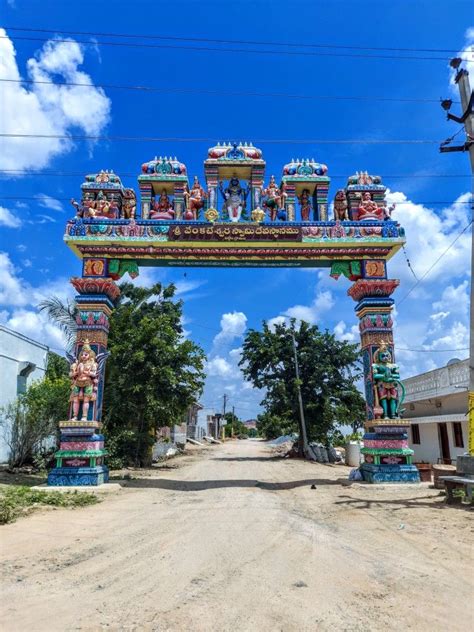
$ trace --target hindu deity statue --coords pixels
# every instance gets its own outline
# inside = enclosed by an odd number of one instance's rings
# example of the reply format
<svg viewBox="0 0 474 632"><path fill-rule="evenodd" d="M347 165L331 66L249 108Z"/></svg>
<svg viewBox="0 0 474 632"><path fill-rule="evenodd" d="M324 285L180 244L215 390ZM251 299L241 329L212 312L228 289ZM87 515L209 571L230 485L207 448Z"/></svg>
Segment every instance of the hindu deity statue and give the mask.
<svg viewBox="0 0 474 632"><path fill-rule="evenodd" d="M228 187L224 189L222 183L219 183L219 188L224 198L224 207L227 212L229 219L233 222L238 222L246 205L246 199L249 192L249 187L245 188L241 187L239 179L234 175L229 181Z"/></svg>
<svg viewBox="0 0 474 632"><path fill-rule="evenodd" d="M348 210L348 206L344 190L338 190L335 196L334 203L334 217L335 221L340 221L349 220Z"/></svg>
<svg viewBox="0 0 474 632"><path fill-rule="evenodd" d="M78 420L80 405L82 401L81 421L86 421L88 416L89 406L90 402L96 400L96 391L98 379L98 365L96 361L96 354L91 348L88 340L86 339L77 359L72 362L69 375L71 378L71 393L70 400L72 403L72 420Z"/></svg>
<svg viewBox="0 0 474 632"><path fill-rule="evenodd" d="M384 212L383 208L378 206L376 202L372 200L370 192L367 191L362 194L362 198L358 208L358 220L384 220Z"/></svg>
<svg viewBox="0 0 474 632"><path fill-rule="evenodd" d="M118 215L118 208L116 200L109 201L106 197L102 191L100 191L97 196L94 206L94 209L90 211L92 217L102 218L109 219L115 219Z"/></svg>
<svg viewBox="0 0 474 632"><path fill-rule="evenodd" d="M136 213L136 199L135 192L131 189L126 189L123 200L121 212L121 218L128 219L135 219Z"/></svg>
<svg viewBox="0 0 474 632"><path fill-rule="evenodd" d="M311 198L309 189L304 189L301 194L298 198L300 203L301 211L301 217L302 221L309 221L312 208Z"/></svg>
<svg viewBox="0 0 474 632"><path fill-rule="evenodd" d="M165 189L163 189L161 194L157 200L155 196L155 200L153 202L152 208L149 215L150 219L171 220L175 218L175 212L173 208L173 203L169 198L167 193Z"/></svg>
<svg viewBox="0 0 474 632"><path fill-rule="evenodd" d="M384 418L398 418L400 406L403 401L405 393L403 385L400 381L399 369L397 364L392 363L392 356L385 342L381 341L378 349L374 354L374 361L372 367L374 382L375 398L376 408L382 408ZM402 393L402 397L399 402L398 386L400 386Z"/></svg>
<svg viewBox="0 0 474 632"><path fill-rule="evenodd" d="M277 185L274 177L272 174L268 187L261 192L265 199L262 205L269 210L271 221L275 221L277 218L278 211L284 207L284 200L287 196L284 188L280 189Z"/></svg>
<svg viewBox="0 0 474 632"><path fill-rule="evenodd" d="M73 198L71 199L71 203L76 210L76 217L81 218L86 218L93 217L95 213L95 207L94 194L92 193L86 192L83 197L83 198L80 204Z"/></svg>
<svg viewBox="0 0 474 632"><path fill-rule="evenodd" d="M203 208L207 194L200 184L197 176L195 176L193 185L191 189L186 191L185 195L187 202L187 209L184 214L184 219L197 220L198 218L199 211Z"/></svg>

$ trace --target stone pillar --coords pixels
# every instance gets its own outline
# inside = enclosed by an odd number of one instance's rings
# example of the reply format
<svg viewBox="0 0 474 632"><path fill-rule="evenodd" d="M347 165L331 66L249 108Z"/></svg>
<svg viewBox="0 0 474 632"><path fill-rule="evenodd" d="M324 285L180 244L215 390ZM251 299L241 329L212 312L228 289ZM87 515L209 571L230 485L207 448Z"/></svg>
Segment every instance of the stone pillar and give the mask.
<svg viewBox="0 0 474 632"><path fill-rule="evenodd" d="M391 419L385 414L380 402L374 379L373 364L379 362L380 348L385 349L390 355L389 367L396 367L394 354L393 325L391 314L394 300L390 297L399 284L398 280L386 279L386 264L384 260L361 261L361 278L355 281L347 293L357 302L355 310L359 320L366 401L366 417L363 453L365 458L361 468L364 479L370 482L419 482L419 474L417 468L411 464L413 451L408 448L408 430L410 422L399 417L400 410ZM399 396L401 390L398 385Z"/></svg>
<svg viewBox="0 0 474 632"><path fill-rule="evenodd" d="M109 327L109 318L121 291L114 281L106 276L108 272L106 259L85 259L83 263L83 277L72 278L71 282L77 291L76 301L78 309L77 318L77 333L74 354L75 362L79 363L81 354L85 349L94 357L97 364L97 373L91 385L80 388L77 383L71 393L71 407L68 420L59 422L61 434L60 450L55 454L57 466L48 473L48 485L57 486L82 486L99 485L108 481L108 469L104 464L104 436L100 434L105 363L107 352L107 343ZM75 394L79 395L79 411L75 420L72 399ZM89 391L89 408L86 415L83 406L87 387Z"/></svg>

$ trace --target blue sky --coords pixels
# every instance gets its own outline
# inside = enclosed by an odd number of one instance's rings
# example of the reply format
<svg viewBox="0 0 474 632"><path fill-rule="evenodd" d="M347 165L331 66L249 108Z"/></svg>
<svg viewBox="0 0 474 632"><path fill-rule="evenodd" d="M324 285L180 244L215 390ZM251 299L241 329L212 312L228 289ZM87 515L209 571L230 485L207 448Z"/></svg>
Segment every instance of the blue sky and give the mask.
<svg viewBox="0 0 474 632"><path fill-rule="evenodd" d="M177 1L170 3L88 2L75 3L11 0L1 3L2 31L0 77L90 83L88 88L2 83L0 101L0 132L196 138L252 141L263 149L267 163L266 180L292 158L306 155L328 165L331 178L330 197L356 169L382 175L398 206L393 216L407 228L407 252L417 276L422 275L468 222L470 180L467 154L439 154L438 145L377 145L257 143L259 139L325 140L344 139L443 139L457 131L436 102L415 103L362 100L318 100L228 95L234 92L437 99L448 95L457 100L446 61L451 53L423 52L410 54L444 59L416 60L338 56L345 52L372 55L375 51L304 49L324 56L184 50L181 42L132 39L133 43L169 44L176 48L89 46L51 42L66 31L81 31L354 46L463 50L474 42L474 30L467 20L470 1L437 2L386 1L274 2ZM188 166L188 175L203 178L203 164L209 143L92 142L0 138L0 169L26 170L28 175L0 174L0 322L59 348L62 342L57 332L34 308L43 295L72 295L67 278L80 273L80 262L62 243L65 220L74 213L67 199L80 196L81 175L71 177L41 176L39 170L84 174L112 168L118 174L139 174L140 164L156 155L175 155ZM147 283L156 279L176 282L185 304L185 326L189 336L202 344L209 356L208 381L202 402L217 407L225 391L243 418L256 415L259 396L243 383L237 368L241 339L247 327L258 327L263 319L293 316L307 318L349 340L358 340L352 302L346 295L347 281L333 281L326 270L185 270L146 269L138 282ZM427 278L397 307L395 339L400 349L425 349L421 352L400 350L397 356L405 376L445 364L451 357L467 357L470 236L466 232ZM401 301L415 281L401 252L389 265L390 275L402 279L395 298ZM103 84L144 85L181 90L198 88L222 94L152 93L96 88ZM15 31L12 27L52 28L47 34ZM126 175L121 180L137 189L136 178ZM72 40L92 42L92 36L70 35ZM189 41L187 46L219 46ZM384 50L383 55L411 55ZM439 349L462 349L457 352L443 352Z"/></svg>

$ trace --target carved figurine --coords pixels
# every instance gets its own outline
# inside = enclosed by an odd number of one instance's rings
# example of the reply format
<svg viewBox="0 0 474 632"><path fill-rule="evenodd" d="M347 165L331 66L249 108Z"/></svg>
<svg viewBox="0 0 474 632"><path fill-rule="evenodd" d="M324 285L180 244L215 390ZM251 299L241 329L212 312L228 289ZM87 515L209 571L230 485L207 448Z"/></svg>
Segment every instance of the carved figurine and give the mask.
<svg viewBox="0 0 474 632"><path fill-rule="evenodd" d="M372 367L374 382L376 408L382 408L384 418L398 418L400 406L402 404L405 394L403 385L400 381L399 368L397 364L392 363L392 356L385 342L381 341L378 349L374 354L374 361ZM398 390L397 386L400 386L402 393L402 397L399 402Z"/></svg>
<svg viewBox="0 0 474 632"><path fill-rule="evenodd" d="M219 183L219 188L224 198L224 207L227 212L229 219L233 222L238 222L246 205L246 199L249 192L249 187L245 188L245 189L241 187L239 179L234 175L229 181L229 186L225 189L223 188L222 183Z"/></svg>
<svg viewBox="0 0 474 632"><path fill-rule="evenodd" d="M263 203L264 208L268 208L270 215L270 220L274 222L277 218L278 211L284 207L284 200L287 196L283 188L281 190L277 185L274 177L272 174L268 187L262 191L262 195L266 198Z"/></svg>
<svg viewBox="0 0 474 632"><path fill-rule="evenodd" d="M344 190L338 190L335 196L334 203L334 217L335 221L344 221L349 219L348 210L348 206L346 196Z"/></svg>
<svg viewBox="0 0 474 632"><path fill-rule="evenodd" d="M82 413L81 420L86 421L88 416L89 402L96 400L96 393L98 370L98 365L96 361L96 354L91 348L88 341L86 340L80 352L77 361L72 362L69 374L72 382L71 386L72 420L78 420L80 404L82 401Z"/></svg>
<svg viewBox="0 0 474 632"><path fill-rule="evenodd" d="M171 220L175 218L175 213L172 202L169 198L167 193L165 189L163 189L161 194L158 199L154 199L152 209L149 214L150 219Z"/></svg>
<svg viewBox="0 0 474 632"><path fill-rule="evenodd" d="M187 202L187 209L184 214L185 219L197 220L199 212L203 207L207 194L199 183L197 176L195 176L193 185L191 189L186 191L185 195Z"/></svg>
<svg viewBox="0 0 474 632"><path fill-rule="evenodd" d="M123 200L121 213L121 217L125 219L135 219L136 213L136 199L135 192L131 189L126 189Z"/></svg>
<svg viewBox="0 0 474 632"><path fill-rule="evenodd" d="M378 206L376 202L372 200L370 192L367 191L363 193L361 201L358 208L358 220L384 220L384 212L383 208Z"/></svg>
<svg viewBox="0 0 474 632"><path fill-rule="evenodd" d="M76 217L81 218L85 218L94 217L95 213L95 206L94 195L91 193L85 193L80 204L73 198L71 199L71 203L76 210Z"/></svg>
<svg viewBox="0 0 474 632"><path fill-rule="evenodd" d="M298 198L300 203L301 211L301 217L302 221L309 221L312 208L311 198L309 189L304 189L301 194Z"/></svg>

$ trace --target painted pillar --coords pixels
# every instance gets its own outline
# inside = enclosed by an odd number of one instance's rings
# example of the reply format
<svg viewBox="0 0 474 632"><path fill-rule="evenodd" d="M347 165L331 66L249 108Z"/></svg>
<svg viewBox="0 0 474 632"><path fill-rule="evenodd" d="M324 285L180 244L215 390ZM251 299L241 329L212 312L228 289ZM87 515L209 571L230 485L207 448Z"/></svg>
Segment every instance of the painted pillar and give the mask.
<svg viewBox="0 0 474 632"><path fill-rule="evenodd" d="M366 402L366 417L363 452L364 460L361 469L364 479L370 482L419 482L419 471L412 463L413 450L408 449L408 430L411 422L400 418L400 411L390 419L385 413L379 400L379 392L376 388L373 371L373 365L381 361L379 355L383 349L390 357L388 367L395 366L392 312L394 300L390 297L399 284L397 279L387 279L385 260L361 261L361 276L347 292L357 304L355 309L359 322ZM400 386L397 391L400 397Z"/></svg>
<svg viewBox="0 0 474 632"><path fill-rule="evenodd" d="M141 201L141 215L142 219L148 219L151 207L152 201L152 184L147 182L143 183L139 182L140 195Z"/></svg>
<svg viewBox="0 0 474 632"><path fill-rule="evenodd" d="M285 202L285 208L287 215L287 221L295 221L296 217L295 207L296 201L296 188L294 183L290 182L285 182L285 191L286 195Z"/></svg>
<svg viewBox="0 0 474 632"><path fill-rule="evenodd" d="M185 207L185 195L186 183L182 182L175 182L174 187L174 201L175 219L182 219Z"/></svg>
<svg viewBox="0 0 474 632"><path fill-rule="evenodd" d="M108 469L103 462L106 452L104 448L104 436L100 434L105 363L109 325L109 318L121 291L112 279L107 277L108 272L106 259L83 259L83 276L70 279L77 292L76 301L78 307L77 318L77 332L74 357L77 364L84 360L82 353L86 352L96 361L96 376L82 387L72 379L71 403L69 419L59 423L61 434L60 450L55 454L56 466L48 474L48 485L57 486L82 486L99 485L108 481ZM76 415L73 399L78 395L79 407ZM86 396L89 401L88 411L85 410Z"/></svg>
<svg viewBox="0 0 474 632"><path fill-rule="evenodd" d="M329 178L328 181L323 183L317 183L314 195L315 204L314 215L315 215L314 220L317 221L327 221L328 196L329 184Z"/></svg>
<svg viewBox="0 0 474 632"><path fill-rule="evenodd" d="M253 166L250 180L251 190L250 200L248 202L248 206L247 211L250 216L251 211L257 208L260 208L261 200L261 193L263 188L264 174L264 166Z"/></svg>

